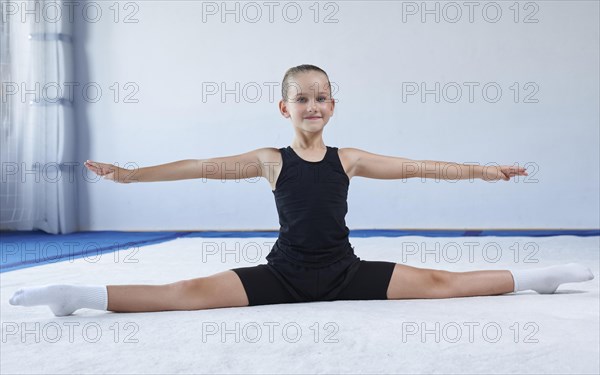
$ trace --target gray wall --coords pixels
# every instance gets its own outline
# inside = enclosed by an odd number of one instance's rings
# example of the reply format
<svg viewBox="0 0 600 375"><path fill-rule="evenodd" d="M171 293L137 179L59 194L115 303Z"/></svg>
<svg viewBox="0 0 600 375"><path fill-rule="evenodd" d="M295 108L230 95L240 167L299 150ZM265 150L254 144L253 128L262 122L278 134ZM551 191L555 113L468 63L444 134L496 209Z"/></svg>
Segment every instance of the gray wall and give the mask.
<svg viewBox="0 0 600 375"><path fill-rule="evenodd" d="M453 23L457 8L442 2L427 2L428 9L440 6L439 23L434 15L412 10L423 2L349 2L321 3L316 23L313 2L277 3L270 23L268 7L258 2L263 17L251 23L257 12L243 3L227 2L228 9L240 8L238 23L234 12L221 21L222 9L212 16L209 9L224 3L180 1L135 2L138 8L123 8L116 19L108 3L102 5L103 14L99 22L77 21L77 82L94 82L103 94L95 103L76 95L80 160L147 166L185 159L235 155L260 147L284 147L293 140L292 124L278 113L277 102L281 79L287 68L308 62L326 69L337 88L336 112L324 131L325 144L338 147L356 147L375 153L409 158L484 164L519 164L528 167L529 177L508 182L409 180L351 179L347 224L351 229L382 228L599 228L599 56L598 3L589 1L544 1L520 5L517 23L513 2L479 2L469 21L469 9L459 1L462 17ZM279 229L278 216L268 181L237 181L196 180L122 185L103 180L92 182L79 179L79 230L180 230ZM203 85L214 83L233 90L237 81L240 86L239 104L231 93L222 100L218 94L203 99ZM440 101L436 102L433 94L404 96L408 82L425 83L428 90L440 83ZM118 82L120 96L115 104L113 83ZM295 5L303 11L299 21L294 23ZM125 103L125 95L132 94L137 103ZM455 101L457 85L462 89L462 97ZM137 23L122 22L129 13ZM471 103L468 83L475 85ZM275 85L273 98L269 97L269 85ZM257 101L255 86L263 88ZM495 87L503 90L497 102ZM287 3L287 20L281 14ZM489 83L486 97L481 88ZM515 81L520 95L515 99Z"/></svg>

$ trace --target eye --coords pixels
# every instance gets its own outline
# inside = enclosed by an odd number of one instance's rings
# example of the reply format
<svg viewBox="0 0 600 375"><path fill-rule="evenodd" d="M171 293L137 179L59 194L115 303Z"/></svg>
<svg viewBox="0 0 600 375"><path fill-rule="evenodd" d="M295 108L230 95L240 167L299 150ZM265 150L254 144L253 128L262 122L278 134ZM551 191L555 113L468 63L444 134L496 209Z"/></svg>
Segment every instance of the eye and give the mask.
<svg viewBox="0 0 600 375"><path fill-rule="evenodd" d="M326 102L328 100L327 97L323 96L320 96L318 99L319 102ZM302 97L298 97L300 98L296 98L296 102L300 102L302 103L306 101L306 98Z"/></svg>

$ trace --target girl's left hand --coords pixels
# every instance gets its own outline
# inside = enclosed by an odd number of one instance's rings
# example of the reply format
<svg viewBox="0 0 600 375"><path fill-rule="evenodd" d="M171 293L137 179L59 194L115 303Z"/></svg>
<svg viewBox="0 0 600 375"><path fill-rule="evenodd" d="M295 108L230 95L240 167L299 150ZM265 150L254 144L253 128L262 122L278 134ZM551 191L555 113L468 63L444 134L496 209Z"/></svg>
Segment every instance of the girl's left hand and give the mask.
<svg viewBox="0 0 600 375"><path fill-rule="evenodd" d="M512 177L517 176L526 176L528 175L524 167L508 166L484 166L481 179L485 181L496 181L501 179L507 181Z"/></svg>

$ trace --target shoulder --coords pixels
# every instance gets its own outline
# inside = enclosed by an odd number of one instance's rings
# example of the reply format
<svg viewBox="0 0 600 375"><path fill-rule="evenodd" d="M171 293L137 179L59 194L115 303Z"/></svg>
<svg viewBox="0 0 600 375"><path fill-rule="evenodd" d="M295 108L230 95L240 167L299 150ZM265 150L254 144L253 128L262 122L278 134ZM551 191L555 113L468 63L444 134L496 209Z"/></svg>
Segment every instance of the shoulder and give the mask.
<svg viewBox="0 0 600 375"><path fill-rule="evenodd" d="M273 147L266 147L262 148L259 148L253 151L258 159L262 164L269 163L277 163L281 160L280 149Z"/></svg>
<svg viewBox="0 0 600 375"><path fill-rule="evenodd" d="M345 148L338 148L338 155L341 162L350 179L351 178L356 175L356 169L358 162L362 155L363 155L364 151L356 148L343 147Z"/></svg>
<svg viewBox="0 0 600 375"><path fill-rule="evenodd" d="M360 155L363 155L365 151L361 150L361 149L345 147L346 148L338 148L338 155L342 158L346 159L347 160L356 160L362 156Z"/></svg>
<svg viewBox="0 0 600 375"><path fill-rule="evenodd" d="M338 149L338 154L340 158L352 163L355 164L362 159L368 158L377 155L361 149L355 148L347 147Z"/></svg>

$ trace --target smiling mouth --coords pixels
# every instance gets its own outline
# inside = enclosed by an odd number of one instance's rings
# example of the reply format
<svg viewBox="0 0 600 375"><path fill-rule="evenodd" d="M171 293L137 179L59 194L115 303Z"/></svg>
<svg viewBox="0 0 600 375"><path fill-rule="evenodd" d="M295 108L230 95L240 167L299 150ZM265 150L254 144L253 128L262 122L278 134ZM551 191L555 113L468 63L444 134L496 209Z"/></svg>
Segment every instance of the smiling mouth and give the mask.
<svg viewBox="0 0 600 375"><path fill-rule="evenodd" d="M307 119L312 120L321 119L321 117L306 117L308 118L304 118Z"/></svg>

